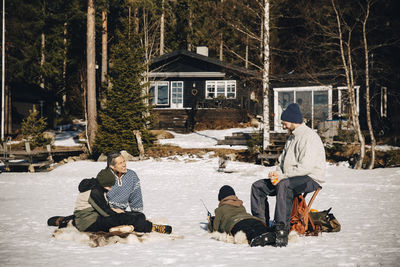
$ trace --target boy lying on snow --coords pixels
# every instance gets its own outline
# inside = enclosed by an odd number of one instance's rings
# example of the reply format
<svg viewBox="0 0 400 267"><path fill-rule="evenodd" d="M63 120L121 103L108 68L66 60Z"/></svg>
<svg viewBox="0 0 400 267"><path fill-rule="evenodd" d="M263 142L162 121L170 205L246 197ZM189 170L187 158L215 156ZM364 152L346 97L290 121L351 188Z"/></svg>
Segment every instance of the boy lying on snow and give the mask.
<svg viewBox="0 0 400 267"><path fill-rule="evenodd" d="M238 199L233 188L227 185L225 185L219 189L218 199L220 202L218 206L215 210L215 217L209 217L208 230L211 232L217 231L223 233L235 236L240 231L244 232L247 238L247 240L250 246L267 246L265 245L282 246L278 241L276 244L276 239L281 238L280 233L281 228L285 225L275 225L274 228L267 227L264 222L260 219L247 213L242 200Z"/></svg>
<svg viewBox="0 0 400 267"><path fill-rule="evenodd" d="M101 231L106 232L110 231L147 232L156 231L162 233L170 234L172 231L172 227L168 225L156 225L146 219L144 214L140 212L124 212L123 210L111 208L105 196L106 192L110 190L115 183L115 177L110 169L103 169L98 174L96 178L82 180L78 187L80 192L77 198L74 213L74 224L79 231L92 232L96 232Z"/></svg>

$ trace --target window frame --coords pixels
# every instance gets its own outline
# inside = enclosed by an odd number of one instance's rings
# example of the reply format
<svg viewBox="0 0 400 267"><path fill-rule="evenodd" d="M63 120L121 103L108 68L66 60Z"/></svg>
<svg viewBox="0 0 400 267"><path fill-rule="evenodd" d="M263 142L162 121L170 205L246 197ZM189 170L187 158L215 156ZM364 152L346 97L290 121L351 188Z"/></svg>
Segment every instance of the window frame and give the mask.
<svg viewBox="0 0 400 267"><path fill-rule="evenodd" d="M237 84L236 80L206 80L205 85L205 99L214 99L218 98L222 96L226 99L236 99L237 91ZM221 86L223 83L223 92L221 91L222 87ZM209 95L213 94L213 96ZM229 96L232 95L233 93L233 96Z"/></svg>
<svg viewBox="0 0 400 267"><path fill-rule="evenodd" d="M171 108L174 108L178 106L183 107L184 97L184 81L183 81L173 80L175 81L170 81L170 104ZM181 97L180 95L181 102L177 103L173 103L173 97L174 91L173 93L173 88L179 88L181 91ZM173 87L173 83L176 83L176 85L180 85L181 86L177 86ZM178 97L175 98L178 99Z"/></svg>
<svg viewBox="0 0 400 267"><path fill-rule="evenodd" d="M151 104L157 106L169 106L170 104L170 97L171 99L170 92L170 82L168 81L153 81L155 82L151 82L149 92L150 92L152 87L154 87L154 92ZM167 87L167 103L158 103L158 98L159 86L163 85L162 86L166 85Z"/></svg>

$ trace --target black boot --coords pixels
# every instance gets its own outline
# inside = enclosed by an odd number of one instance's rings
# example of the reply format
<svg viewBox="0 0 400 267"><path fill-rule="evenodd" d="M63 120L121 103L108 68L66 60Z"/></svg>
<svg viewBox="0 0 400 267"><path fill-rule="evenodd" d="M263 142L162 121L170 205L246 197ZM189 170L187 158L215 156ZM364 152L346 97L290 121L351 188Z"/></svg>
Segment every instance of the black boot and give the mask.
<svg viewBox="0 0 400 267"><path fill-rule="evenodd" d="M274 245L275 243L276 236L275 232L266 232L252 239L249 245L252 247L257 246L263 246L261 247L268 245Z"/></svg>
<svg viewBox="0 0 400 267"><path fill-rule="evenodd" d="M275 245L276 247L280 247L287 246L288 242L288 238L289 230L288 226L281 222L277 222L273 227L276 235Z"/></svg>
<svg viewBox="0 0 400 267"><path fill-rule="evenodd" d="M71 221L74 222L74 217L76 216L72 215L69 215L71 216L68 216L64 218L59 222L59 226L57 227L62 228L63 228L67 227L69 222Z"/></svg>
<svg viewBox="0 0 400 267"><path fill-rule="evenodd" d="M48 226L58 226L59 228L63 228L67 227L67 224L72 220L74 220L74 215L69 215L71 216L54 216L50 218L49 218L47 222Z"/></svg>
<svg viewBox="0 0 400 267"><path fill-rule="evenodd" d="M66 217L62 216L54 216L50 218L49 218L47 222L47 225L50 226L59 226L60 222Z"/></svg>
<svg viewBox="0 0 400 267"><path fill-rule="evenodd" d="M172 230L172 227L168 225L163 225L153 224L152 228L152 232L153 231L166 234L171 234Z"/></svg>

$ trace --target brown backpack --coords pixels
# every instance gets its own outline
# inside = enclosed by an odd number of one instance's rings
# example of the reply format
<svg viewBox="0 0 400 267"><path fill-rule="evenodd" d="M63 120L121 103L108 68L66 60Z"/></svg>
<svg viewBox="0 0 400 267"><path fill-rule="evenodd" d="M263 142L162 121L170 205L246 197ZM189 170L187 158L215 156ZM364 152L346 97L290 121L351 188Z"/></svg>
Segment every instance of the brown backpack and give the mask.
<svg viewBox="0 0 400 267"><path fill-rule="evenodd" d="M292 231L296 231L298 234L303 235L317 234L319 233L314 230L316 230L312 218L310 218L310 214L309 209L303 196L301 195L300 195L294 198L293 207L291 215L291 226L290 230Z"/></svg>

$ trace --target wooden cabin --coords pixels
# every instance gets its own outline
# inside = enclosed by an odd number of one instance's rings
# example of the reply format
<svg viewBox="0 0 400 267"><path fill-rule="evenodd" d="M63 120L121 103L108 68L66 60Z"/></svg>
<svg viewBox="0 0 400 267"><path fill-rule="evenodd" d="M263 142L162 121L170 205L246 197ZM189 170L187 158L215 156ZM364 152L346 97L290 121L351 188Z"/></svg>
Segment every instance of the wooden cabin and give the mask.
<svg viewBox="0 0 400 267"><path fill-rule="evenodd" d="M158 117L158 128L169 129L182 132L193 130L194 123L217 124L223 120L234 122L246 122L249 118L248 114L262 113L261 90L260 81L256 79L256 72L222 62L216 59L208 57L208 48L199 46L196 53L185 50L180 50L169 53L154 59L151 64L149 74L151 102Z"/></svg>

